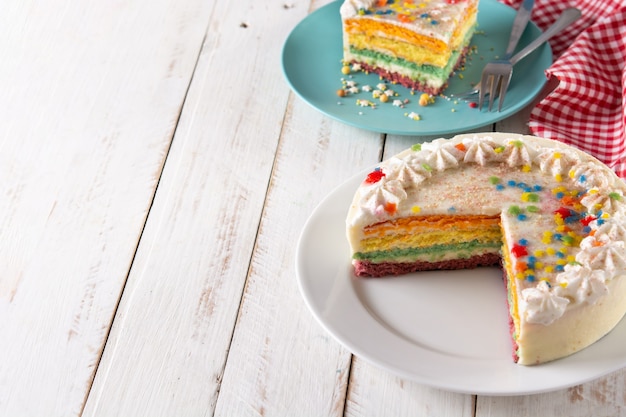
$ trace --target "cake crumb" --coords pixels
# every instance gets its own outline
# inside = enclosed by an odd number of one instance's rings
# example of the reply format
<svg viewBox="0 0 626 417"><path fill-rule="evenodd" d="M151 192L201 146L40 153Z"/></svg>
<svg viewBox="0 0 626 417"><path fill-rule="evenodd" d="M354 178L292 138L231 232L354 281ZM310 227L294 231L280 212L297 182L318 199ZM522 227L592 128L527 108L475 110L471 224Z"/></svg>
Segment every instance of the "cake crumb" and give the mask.
<svg viewBox="0 0 626 417"><path fill-rule="evenodd" d="M362 99L357 99L356 103L358 106L365 107L370 107L374 108L376 107L375 103L372 102L368 100Z"/></svg>
<svg viewBox="0 0 626 417"><path fill-rule="evenodd" d="M420 94L419 105L424 107L434 103L434 97L426 93Z"/></svg>
<svg viewBox="0 0 626 417"><path fill-rule="evenodd" d="M407 114L405 112L406 117L410 118L410 119L418 121L422 119L421 118L420 115L414 112L411 112Z"/></svg>

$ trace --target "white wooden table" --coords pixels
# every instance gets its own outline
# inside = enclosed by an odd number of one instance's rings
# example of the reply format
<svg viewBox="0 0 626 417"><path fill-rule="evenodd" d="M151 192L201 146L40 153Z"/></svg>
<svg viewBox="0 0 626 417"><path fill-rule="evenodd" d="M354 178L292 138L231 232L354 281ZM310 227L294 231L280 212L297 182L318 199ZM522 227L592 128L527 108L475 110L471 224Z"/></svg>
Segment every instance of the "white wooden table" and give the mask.
<svg viewBox="0 0 626 417"><path fill-rule="evenodd" d="M595 381L553 393L516 397L488 397L456 394L422 386L371 366L342 347L317 324L298 291L294 266L295 243L310 212L330 190L364 168L421 140L417 137L384 136L350 127L325 117L291 93L280 71L280 52L286 36L301 19L330 0L302 0L218 2L211 0L23 0L4 3L0 15L0 298L0 416L342 416L610 416L618 415L626 406L626 369ZM484 130L526 132L527 111Z"/></svg>

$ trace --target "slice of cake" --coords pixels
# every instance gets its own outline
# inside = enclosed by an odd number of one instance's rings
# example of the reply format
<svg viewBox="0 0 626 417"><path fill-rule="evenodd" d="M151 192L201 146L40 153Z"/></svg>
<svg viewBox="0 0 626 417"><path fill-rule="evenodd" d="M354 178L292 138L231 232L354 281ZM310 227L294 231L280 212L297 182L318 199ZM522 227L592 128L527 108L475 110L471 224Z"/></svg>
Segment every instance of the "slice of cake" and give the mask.
<svg viewBox="0 0 626 417"><path fill-rule="evenodd" d="M340 9L342 19L344 63L368 72L376 73L385 79L429 94L436 95L443 91L451 74L462 63L475 29L476 23L478 0L345 0Z"/></svg>
<svg viewBox="0 0 626 417"><path fill-rule="evenodd" d="M526 365L545 362L569 355L590 345L610 331L626 313L626 184L607 167L589 155L564 144L535 137L507 134L471 134L442 139L416 146L382 163L367 176L357 191L347 217L347 231L356 275L377 277L438 269L459 269L501 264L506 282L515 362Z"/></svg>

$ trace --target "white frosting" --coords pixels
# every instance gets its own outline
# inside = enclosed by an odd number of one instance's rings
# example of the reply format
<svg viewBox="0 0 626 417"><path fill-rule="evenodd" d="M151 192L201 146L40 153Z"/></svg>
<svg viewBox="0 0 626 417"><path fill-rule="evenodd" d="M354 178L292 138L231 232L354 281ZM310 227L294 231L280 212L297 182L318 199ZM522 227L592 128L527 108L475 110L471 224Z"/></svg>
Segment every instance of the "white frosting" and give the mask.
<svg viewBox="0 0 626 417"><path fill-rule="evenodd" d="M555 287L555 294L570 300L572 304L582 304L584 303L593 304L601 297L609 293L604 272L600 270L594 270L582 265L566 265L564 271L557 276L557 281L559 285Z"/></svg>
<svg viewBox="0 0 626 417"><path fill-rule="evenodd" d="M531 156L529 148L522 143L516 142L510 142L506 147L504 152L504 156L505 160L510 167L531 166L533 158Z"/></svg>
<svg viewBox="0 0 626 417"><path fill-rule="evenodd" d="M528 322L546 325L550 324L563 315L569 302L567 298L562 297L553 292L547 282L542 281L535 287L522 290L522 310Z"/></svg>
<svg viewBox="0 0 626 417"><path fill-rule="evenodd" d="M375 0L347 0L343 2L340 8L340 14L344 19L352 17L358 15L359 9L365 9L369 8L374 5Z"/></svg>
<svg viewBox="0 0 626 417"><path fill-rule="evenodd" d="M607 221L604 221L600 226L597 221L593 225L596 231L594 235L596 239L605 239L601 236L606 235L608 240L617 241L626 241L626 219L620 216L617 221L613 218Z"/></svg>
<svg viewBox="0 0 626 417"><path fill-rule="evenodd" d="M623 241L612 241L606 234L599 237L590 236L583 239L580 246L582 250L576 256L576 261L594 270L598 269L602 270L608 275L613 276L622 271L626 270L626 249Z"/></svg>
<svg viewBox="0 0 626 417"><path fill-rule="evenodd" d="M466 152L464 157L464 161L470 163L477 163L484 167L487 163L501 160L501 157L494 150L497 146L494 142L488 139L484 140L481 140L477 138L472 138L462 142L466 148Z"/></svg>
<svg viewBox="0 0 626 417"><path fill-rule="evenodd" d="M581 203L589 210L587 211L594 213L600 210L607 213L613 213L621 209L624 210L619 206L623 206L624 197L620 191L615 191L609 194L601 192L597 187L595 187L588 191L586 196L581 199Z"/></svg>
<svg viewBox="0 0 626 417"><path fill-rule="evenodd" d="M389 174L385 177L390 180L394 179L406 184L410 184L414 186L419 184L426 179L431 177L431 171L426 168L425 161L417 157L409 157L402 159L394 157L389 160Z"/></svg>
<svg viewBox="0 0 626 417"><path fill-rule="evenodd" d="M429 146L423 146L423 152L429 153L426 157L426 163L431 167L438 171L443 171L450 168L457 167L464 157L464 153L450 144L447 144L440 146L429 144Z"/></svg>
<svg viewBox="0 0 626 417"><path fill-rule="evenodd" d="M575 165L572 169L573 177L583 185L589 188L595 187L600 188L604 188L610 185L612 181L612 173L594 161L587 161Z"/></svg>
<svg viewBox="0 0 626 417"><path fill-rule="evenodd" d="M363 194L363 208L373 214L376 218L381 219L387 216L389 203L397 205L400 201L406 199L407 195L404 189L402 182L397 180L385 180L384 178L379 181L365 188Z"/></svg>
<svg viewBox="0 0 626 417"><path fill-rule="evenodd" d="M552 149L544 149L537 157L542 172L550 174L553 176L559 175L563 176L567 175L572 167L579 162L578 156L571 152L563 150L558 152L555 158L555 151Z"/></svg>

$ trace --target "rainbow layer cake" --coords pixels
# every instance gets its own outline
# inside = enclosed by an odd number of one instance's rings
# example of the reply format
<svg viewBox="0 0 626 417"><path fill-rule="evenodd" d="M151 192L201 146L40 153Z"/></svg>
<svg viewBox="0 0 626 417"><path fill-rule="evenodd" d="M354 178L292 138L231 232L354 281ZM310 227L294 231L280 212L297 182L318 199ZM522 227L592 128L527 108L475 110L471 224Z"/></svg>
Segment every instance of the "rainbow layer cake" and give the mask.
<svg viewBox="0 0 626 417"><path fill-rule="evenodd" d="M415 146L382 163L368 174L356 192L346 220L354 270L357 276L370 277L405 274L423 270L472 268L493 265L501 265L507 288L510 324L515 362L526 365L537 364L567 356L592 344L613 329L626 313L626 184L607 167L589 155L565 144L530 136L491 133L463 135Z"/></svg>
<svg viewBox="0 0 626 417"><path fill-rule="evenodd" d="M435 95L443 91L451 74L463 61L476 26L478 0L345 0L340 9L343 33L343 61L354 68L378 74L389 81L401 84L412 89Z"/></svg>

